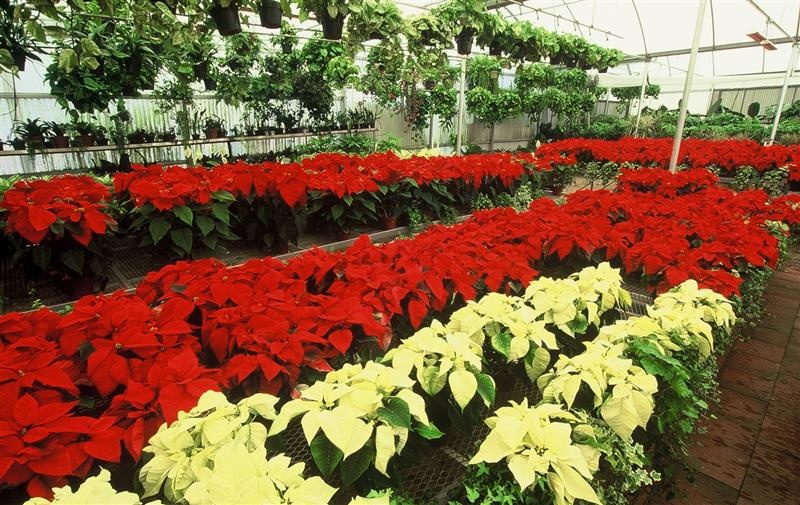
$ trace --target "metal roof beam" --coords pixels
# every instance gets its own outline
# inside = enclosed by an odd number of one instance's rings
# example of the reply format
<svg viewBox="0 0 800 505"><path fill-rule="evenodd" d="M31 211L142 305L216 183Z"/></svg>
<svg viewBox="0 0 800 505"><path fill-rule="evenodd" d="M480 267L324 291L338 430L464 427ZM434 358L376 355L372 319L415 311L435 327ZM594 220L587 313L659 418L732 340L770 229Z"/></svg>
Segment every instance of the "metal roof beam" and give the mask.
<svg viewBox="0 0 800 505"><path fill-rule="evenodd" d="M626 57L622 63L627 63L643 61L653 58L658 58L690 54L691 50L689 47L684 49L670 50L650 53L643 55L637 55ZM753 47L760 47L761 43L754 41L745 41L732 43L707 46L702 46L698 48L698 52L708 52L730 50L741 49ZM769 39L774 45L785 44L789 44L795 42L794 37L784 37L776 39Z"/></svg>

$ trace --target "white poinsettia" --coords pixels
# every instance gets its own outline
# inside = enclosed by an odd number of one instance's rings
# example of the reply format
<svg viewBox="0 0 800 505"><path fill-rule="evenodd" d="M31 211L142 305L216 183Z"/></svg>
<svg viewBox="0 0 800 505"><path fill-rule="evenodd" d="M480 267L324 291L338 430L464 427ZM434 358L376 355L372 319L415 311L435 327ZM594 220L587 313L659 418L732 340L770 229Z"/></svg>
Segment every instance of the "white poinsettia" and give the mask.
<svg viewBox="0 0 800 505"><path fill-rule="evenodd" d="M596 340L605 340L613 344L620 344L629 345L632 341L642 339L647 339L651 341L662 354L668 356L673 352L681 350L683 347L677 344L675 340L681 340L671 333L667 331L655 320L646 316L638 316L624 320L620 320L610 325L602 327Z"/></svg>
<svg viewBox="0 0 800 505"><path fill-rule="evenodd" d="M406 443L410 429L427 427L429 423L423 398L411 390L415 382L400 370L374 362L369 362L364 365L345 364L341 369L327 373L324 380L318 381L303 391L301 397L285 404L271 425L270 436L276 435L284 431L292 419L302 415L301 424L306 439L310 445L320 431L326 439L341 452L343 460L360 450L372 439L375 445L374 467L382 473L388 474L388 462L396 454L400 454Z"/></svg>
<svg viewBox="0 0 800 505"><path fill-rule="evenodd" d="M510 407L499 408L485 423L492 429L481 445L477 454L471 460L469 464L505 462L521 488L525 489L534 484L539 478L545 479L552 491L557 505L573 504L576 499L599 504L599 499L590 483L599 451L592 447L580 447L573 440L573 427L570 421L576 421L575 416L563 410L561 406L550 404L529 407L525 399L521 404L512 403ZM583 424L582 429L592 429Z"/></svg>
<svg viewBox="0 0 800 505"><path fill-rule="evenodd" d="M304 463L291 464L291 459L282 454L267 458L266 451L263 447L253 450L238 441L231 441L217 450L210 459L211 464L200 468L196 479L185 491L183 500L189 505L210 505L242 503L265 505L279 503L285 504L324 505L328 503L336 491L319 477L303 478Z"/></svg>
<svg viewBox="0 0 800 505"><path fill-rule="evenodd" d="M214 454L222 447L233 441L238 441L253 452L264 447L267 436L267 427L253 420L259 417L269 420L275 418L277 398L267 394L255 394L235 404L230 403L222 392L208 391L201 396L196 407L187 412L179 412L177 420L170 424L163 424L157 433L151 437L143 451L154 455L139 471L139 479L145 489L144 497L153 496L163 489L164 495L171 502L179 502L187 488L198 479L201 472L212 465Z"/></svg>
<svg viewBox="0 0 800 505"><path fill-rule="evenodd" d="M39 497L32 498L25 502L24 505L140 505L141 501L137 494L130 492L118 492L110 485L110 471L101 468L99 475L88 478L74 491L68 486L53 489L54 496L52 500ZM148 504L161 505L161 501L152 501Z"/></svg>
<svg viewBox="0 0 800 505"><path fill-rule="evenodd" d="M602 262L596 267L587 267L578 272L571 274L569 278L576 281L579 289L585 301L597 303L599 316L616 307L625 308L630 307L632 302L630 293L622 287L622 279L619 269L614 268L607 262Z"/></svg>
<svg viewBox="0 0 800 505"><path fill-rule="evenodd" d="M724 297L709 289L700 289L695 280L688 280L668 292L657 297L652 305L647 308L648 315L667 331L677 336L682 347L695 346L703 357L713 353L714 343L713 331L714 327L729 333L737 320L731 303Z"/></svg>
<svg viewBox="0 0 800 505"><path fill-rule="evenodd" d="M538 379L537 384L543 395L543 402L562 403L571 409L582 384L586 384L593 394L593 406L598 409L603 420L624 439L628 440L637 426L645 427L654 409L653 395L658 391L657 379L633 364L632 360L621 357L625 349L625 344L614 345L604 340L597 340L586 344L588 350L571 358L561 355L552 371L543 375Z"/></svg>
<svg viewBox="0 0 800 505"><path fill-rule="evenodd" d="M489 375L482 373L482 347L464 333L450 332L439 322L434 320L430 326L422 329L403 341L398 347L389 351L383 359L384 363L391 363L392 367L409 376L416 370L416 378L423 390L430 396L436 396L448 383L454 399L462 411L477 393L488 407L493 403L495 394L495 383Z"/></svg>

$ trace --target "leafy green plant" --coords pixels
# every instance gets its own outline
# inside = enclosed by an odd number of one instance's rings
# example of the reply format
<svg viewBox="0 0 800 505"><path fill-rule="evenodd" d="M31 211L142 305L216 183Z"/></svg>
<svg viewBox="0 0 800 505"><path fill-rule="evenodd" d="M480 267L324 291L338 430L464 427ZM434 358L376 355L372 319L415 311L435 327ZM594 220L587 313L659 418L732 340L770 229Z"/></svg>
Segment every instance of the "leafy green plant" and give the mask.
<svg viewBox="0 0 800 505"><path fill-rule="evenodd" d="M400 11L394 2L390 0L362 0L361 2L349 4L350 14L347 26L348 27L347 40L349 44L359 45L368 40L375 39L398 38L400 34L405 32L404 20Z"/></svg>
<svg viewBox="0 0 800 505"><path fill-rule="evenodd" d="M470 88L480 87L492 90L497 87L498 79L503 67L499 59L495 57L482 55L477 55L468 60L467 73L467 81Z"/></svg>
<svg viewBox="0 0 800 505"><path fill-rule="evenodd" d="M347 87L357 87L359 70L352 58L346 55L339 55L330 59L326 65L324 73L325 81L331 84L334 88L339 89Z"/></svg>

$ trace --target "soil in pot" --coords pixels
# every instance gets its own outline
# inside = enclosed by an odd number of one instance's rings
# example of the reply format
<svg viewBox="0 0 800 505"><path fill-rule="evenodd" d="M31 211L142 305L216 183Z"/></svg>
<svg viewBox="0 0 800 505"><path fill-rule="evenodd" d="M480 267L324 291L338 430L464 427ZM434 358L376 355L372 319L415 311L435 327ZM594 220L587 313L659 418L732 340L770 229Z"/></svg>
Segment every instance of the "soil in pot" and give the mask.
<svg viewBox="0 0 800 505"><path fill-rule="evenodd" d="M324 12L320 18L320 22L322 26L324 38L330 40L341 40L344 20L344 15L339 15L334 18Z"/></svg>
<svg viewBox="0 0 800 505"><path fill-rule="evenodd" d="M53 148L69 148L69 137L61 135L52 137Z"/></svg>
<svg viewBox="0 0 800 505"><path fill-rule="evenodd" d="M231 4L226 7L222 7L221 5L216 5L210 9L210 15L217 27L218 32L223 36L228 36L240 33L242 30L239 18L238 8L235 4Z"/></svg>
<svg viewBox="0 0 800 505"><path fill-rule="evenodd" d="M465 55L470 55L473 42L473 38L475 34L475 30L471 28L464 28L456 37L456 42L457 50L458 54Z"/></svg>
<svg viewBox="0 0 800 505"><path fill-rule="evenodd" d="M272 0L262 0L259 10L260 21L263 27L271 29L276 29L281 27L282 11L279 2Z"/></svg>

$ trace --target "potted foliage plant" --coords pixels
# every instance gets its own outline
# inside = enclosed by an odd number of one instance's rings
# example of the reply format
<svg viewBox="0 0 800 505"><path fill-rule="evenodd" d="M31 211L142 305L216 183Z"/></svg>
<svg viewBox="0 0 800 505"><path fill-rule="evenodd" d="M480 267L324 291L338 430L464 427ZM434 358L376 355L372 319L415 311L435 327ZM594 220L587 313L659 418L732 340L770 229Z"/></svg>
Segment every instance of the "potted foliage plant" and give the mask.
<svg viewBox="0 0 800 505"><path fill-rule="evenodd" d="M498 56L502 55L503 49L503 37L506 36L506 32L509 28L509 22L497 13L484 12L481 17L481 28L476 37L477 44L481 47L488 48L490 56Z"/></svg>
<svg viewBox="0 0 800 505"><path fill-rule="evenodd" d="M207 139L216 139L225 134L224 124L224 120L216 115L211 115L205 119L204 126L204 131Z"/></svg>
<svg viewBox="0 0 800 505"><path fill-rule="evenodd" d="M70 143L67 134L67 125L66 125L53 121L45 123L45 124L49 131L52 147L57 148L68 148Z"/></svg>
<svg viewBox="0 0 800 505"><path fill-rule="evenodd" d="M452 28L443 17L431 13L418 16L410 20L407 27L406 37L408 41L408 45L409 51L413 54L419 54L428 50L428 48L441 49L452 47L452 36L453 32Z"/></svg>
<svg viewBox="0 0 800 505"><path fill-rule="evenodd" d="M42 61L38 55L43 52L38 43L45 42L45 34L37 20L39 14L36 10L32 10L24 3L11 3L7 1L0 3L0 69L7 68L8 70L25 71L26 60ZM31 27L41 29L41 33L29 31Z"/></svg>
<svg viewBox="0 0 800 505"><path fill-rule="evenodd" d="M299 11L299 16L301 21L307 20L309 14L314 14L317 20L322 26L324 38L328 40L341 40L343 28L345 18L350 11L350 6L359 3L359 0L297 0Z"/></svg>
<svg viewBox="0 0 800 505"><path fill-rule="evenodd" d="M235 0L218 0L209 8L209 14L221 36L229 36L241 33L242 29L240 24L238 6Z"/></svg>
<svg viewBox="0 0 800 505"><path fill-rule="evenodd" d="M467 55L471 53L472 44L475 34L482 30L482 24L484 19L485 9L485 0L448 0L440 7L435 9L437 14L439 14L452 25L456 27L456 45L458 53L462 55Z"/></svg>
<svg viewBox="0 0 800 505"><path fill-rule="evenodd" d="M31 152L36 149L42 149L44 146L44 140L49 132L49 126L37 118L28 120L24 122L16 122L12 132L20 139L24 141L27 148Z"/></svg>
<svg viewBox="0 0 800 505"><path fill-rule="evenodd" d="M296 28L292 24L285 20L282 20L279 36L274 40L277 40L282 53L287 55L292 53L298 41Z"/></svg>
<svg viewBox="0 0 800 505"><path fill-rule="evenodd" d="M261 0L257 5L260 21L262 26L269 29L277 29L282 27L282 14L284 10L289 11L289 2L286 0L279 1L275 0Z"/></svg>
<svg viewBox="0 0 800 505"><path fill-rule="evenodd" d="M379 40L396 37L404 32L402 15L394 2L390 0L364 0L360 3L350 4L350 16L348 22L348 42L355 44L360 44L368 40Z"/></svg>

